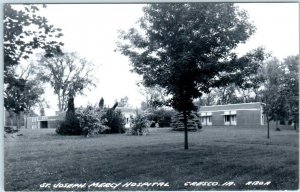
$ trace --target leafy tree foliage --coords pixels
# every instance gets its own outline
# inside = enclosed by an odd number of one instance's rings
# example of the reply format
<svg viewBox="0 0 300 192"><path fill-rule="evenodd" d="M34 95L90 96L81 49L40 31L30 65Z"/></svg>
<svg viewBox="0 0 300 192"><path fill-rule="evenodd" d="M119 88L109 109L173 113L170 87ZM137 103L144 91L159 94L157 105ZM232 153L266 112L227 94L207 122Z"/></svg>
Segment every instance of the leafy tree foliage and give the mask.
<svg viewBox="0 0 300 192"><path fill-rule="evenodd" d="M20 116L22 112L29 113L34 106L39 103L43 102L41 96L44 92L44 89L37 78L31 74L32 72L32 66L31 64L24 68L17 66L13 67L15 71L20 71L15 76L15 78L11 78L10 84L4 84L4 106L6 110L11 111L15 113L17 118L17 127L20 128Z"/></svg>
<svg viewBox="0 0 300 192"><path fill-rule="evenodd" d="M216 103L217 94L214 92L212 91L214 91L213 89L210 93L204 94L195 102L195 105L199 108L201 106L206 106L215 105Z"/></svg>
<svg viewBox="0 0 300 192"><path fill-rule="evenodd" d="M95 86L94 81L95 77L91 74L94 69L93 64L84 59L81 58L74 52L69 53L67 52L63 54L57 54L52 57L48 57L42 56L36 68L36 72L38 75L41 81L45 82L50 84L54 90L58 100L58 107L60 111L64 111L67 107L67 103L68 95L70 94L74 97L78 94L82 94L85 89Z"/></svg>
<svg viewBox="0 0 300 192"><path fill-rule="evenodd" d="M280 64L279 60L275 58L273 58L265 64L262 69L262 72L264 75L265 80L263 86L262 94L263 100L266 105L265 106L264 111L266 115L268 126L268 139L269 137L269 122L273 120L276 122L276 127L279 131L278 125L278 121L280 120L284 120L286 118L287 114L286 95L282 85L283 85L283 71Z"/></svg>
<svg viewBox="0 0 300 192"><path fill-rule="evenodd" d="M40 116L45 116L45 111L43 107L41 108L40 109Z"/></svg>
<svg viewBox="0 0 300 192"><path fill-rule="evenodd" d="M110 109L101 117L103 122L104 122L104 125L108 126L110 128L109 133L124 133L125 131L125 125L126 123L125 118L120 110L114 110Z"/></svg>
<svg viewBox="0 0 300 192"><path fill-rule="evenodd" d="M229 86L219 88L216 92L219 97L219 101L218 99L217 104L221 105L226 104L231 104L238 103L240 102L237 95L237 87L233 84L227 85Z"/></svg>
<svg viewBox="0 0 300 192"><path fill-rule="evenodd" d="M89 135L94 133L99 134L106 132L108 132L110 128L102 124L104 123L101 121L101 117L103 114L100 110L99 112L99 108L95 107L88 105L90 106L88 106L84 108L83 107L77 108L75 112L78 119L79 119L80 125L83 131L83 133L86 137Z"/></svg>
<svg viewBox="0 0 300 192"><path fill-rule="evenodd" d="M167 103L165 97L165 92L163 88L157 85L156 86L150 87L145 87L140 90L141 93L145 96L146 100L141 103L141 106L142 110L146 111L151 112L155 111L158 107L162 107L163 105L167 105Z"/></svg>
<svg viewBox="0 0 300 192"><path fill-rule="evenodd" d="M21 112L26 112L30 110L35 104L41 101L40 95L44 93L43 89L40 85L40 83L36 80L31 80L19 79L15 81L8 84L5 90L4 95L4 105L7 110L12 111L17 115L17 127L20 128L20 116Z"/></svg>
<svg viewBox="0 0 300 192"><path fill-rule="evenodd" d="M188 149L187 124L187 116L189 112L196 109L192 100L201 97L202 93L208 93L210 88L215 87L225 86L232 82L237 82L237 86L246 86L247 80L251 78L251 74L255 73L261 62L264 56L262 49L256 49L239 58L233 51L239 43L243 43L255 32L255 28L248 20L247 12L240 10L231 3L166 3L164 4L152 4L144 7L144 16L139 21L140 29L131 28L127 33L123 32L120 37L125 41L118 46L121 53L129 57L134 68L133 71L143 76L143 84L148 87L158 85L165 89L167 94L171 95L170 103L177 110L183 112L185 128L185 149Z"/></svg>
<svg viewBox="0 0 300 192"><path fill-rule="evenodd" d="M4 50L4 83L10 83L14 77L14 71L12 67L18 65L22 59L28 59L35 49L41 49L45 50L47 57L51 57L53 53L60 52L60 47L64 44L56 40L62 36L61 29L57 28L49 24L47 19L38 15L39 7L37 6L29 5L21 6L25 9L16 9L13 5L9 4L4 4L4 19L3 23L4 29L4 38L3 42Z"/></svg>
<svg viewBox="0 0 300 192"><path fill-rule="evenodd" d="M174 116L176 112L172 108L172 110L161 108L153 110L149 114L149 111L146 115L147 119L150 123L150 127L155 127L155 124L158 123L158 126L161 127L170 127L171 125L171 120L172 116Z"/></svg>
<svg viewBox="0 0 300 192"><path fill-rule="evenodd" d="M126 134L135 135L145 135L149 133L148 129L147 128L148 123L147 119L145 115L137 111L135 117L131 116L130 115L130 119L131 127Z"/></svg>
<svg viewBox="0 0 300 192"><path fill-rule="evenodd" d="M121 98L119 103L118 104L119 107L128 107L129 106L128 101L128 97L126 96L122 98Z"/></svg>
<svg viewBox="0 0 300 192"><path fill-rule="evenodd" d="M287 102L289 118L289 122L290 121L294 123L295 130L298 124L299 126L299 55L296 56L290 56L284 59L283 64L283 81L284 91L287 97Z"/></svg>

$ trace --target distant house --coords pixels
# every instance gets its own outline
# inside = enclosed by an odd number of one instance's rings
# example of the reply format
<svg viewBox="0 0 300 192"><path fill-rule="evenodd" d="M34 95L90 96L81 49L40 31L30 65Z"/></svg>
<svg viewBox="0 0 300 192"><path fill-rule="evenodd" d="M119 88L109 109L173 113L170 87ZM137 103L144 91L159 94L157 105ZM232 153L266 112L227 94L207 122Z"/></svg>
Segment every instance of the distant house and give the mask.
<svg viewBox="0 0 300 192"><path fill-rule="evenodd" d="M256 103L247 103L235 104L221 105L205 106L201 106L199 110L199 113L201 117L201 121L202 125L207 126L237 126L235 125L242 126L249 126L264 125L265 121L264 115L263 112L263 103L259 102L254 102Z"/></svg>
<svg viewBox="0 0 300 192"><path fill-rule="evenodd" d="M32 129L40 129L53 128L57 128L59 121L61 121L64 119L65 113L66 112L55 112L57 113L53 116L41 116L31 117L27 117L26 126L25 128Z"/></svg>
<svg viewBox="0 0 300 192"><path fill-rule="evenodd" d="M136 115L136 111L138 110L133 108L127 107L117 107L116 110L120 110L121 112L124 116L126 121L125 128L129 128L130 126L130 116L131 116L135 117Z"/></svg>

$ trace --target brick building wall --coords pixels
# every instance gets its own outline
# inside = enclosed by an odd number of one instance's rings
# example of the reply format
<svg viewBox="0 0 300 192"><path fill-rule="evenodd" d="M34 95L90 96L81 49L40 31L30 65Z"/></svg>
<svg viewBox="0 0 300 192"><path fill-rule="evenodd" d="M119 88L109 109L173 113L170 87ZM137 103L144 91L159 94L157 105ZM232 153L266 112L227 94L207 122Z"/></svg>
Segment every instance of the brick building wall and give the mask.
<svg viewBox="0 0 300 192"><path fill-rule="evenodd" d="M237 111L237 124L241 126L256 126L261 125L261 111L259 110L241 110Z"/></svg>
<svg viewBox="0 0 300 192"><path fill-rule="evenodd" d="M219 112L212 112L212 125L218 125L216 126L224 125L224 117L223 112L217 111Z"/></svg>
<svg viewBox="0 0 300 192"><path fill-rule="evenodd" d="M224 105L204 106L200 107L199 113L202 119L202 122L201 120L203 126L225 126L223 125L234 126L236 125L241 126L259 126L264 124L263 105L262 103L258 102L254 103L250 103L232 104ZM207 119L211 119L211 123L207 123Z"/></svg>
<svg viewBox="0 0 300 192"><path fill-rule="evenodd" d="M27 123L26 128L30 129L34 129L51 128L57 128L58 125L61 118L60 116L40 116L36 117L28 117L27 119Z"/></svg>

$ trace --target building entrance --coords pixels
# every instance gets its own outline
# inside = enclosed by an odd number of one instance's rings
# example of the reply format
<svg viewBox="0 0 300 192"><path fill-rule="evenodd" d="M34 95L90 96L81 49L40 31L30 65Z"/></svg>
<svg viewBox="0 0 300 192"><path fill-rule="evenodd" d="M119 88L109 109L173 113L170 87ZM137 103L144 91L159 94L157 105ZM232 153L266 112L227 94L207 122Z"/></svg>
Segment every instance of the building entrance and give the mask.
<svg viewBox="0 0 300 192"><path fill-rule="evenodd" d="M48 121L41 121L40 124L40 128L48 128Z"/></svg>

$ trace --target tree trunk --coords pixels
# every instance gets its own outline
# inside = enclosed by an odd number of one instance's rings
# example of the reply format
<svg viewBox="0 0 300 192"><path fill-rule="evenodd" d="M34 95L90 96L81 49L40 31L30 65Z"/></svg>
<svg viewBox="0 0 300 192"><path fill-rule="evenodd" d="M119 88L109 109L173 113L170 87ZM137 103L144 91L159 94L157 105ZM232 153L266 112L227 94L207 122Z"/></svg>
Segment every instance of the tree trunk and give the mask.
<svg viewBox="0 0 300 192"><path fill-rule="evenodd" d="M270 128L269 123L270 122L268 118L267 121L267 129L268 127L267 136L268 140L270 137L269 132Z"/></svg>
<svg viewBox="0 0 300 192"><path fill-rule="evenodd" d="M27 126L27 112L25 112L24 115L24 127L26 130Z"/></svg>
<svg viewBox="0 0 300 192"><path fill-rule="evenodd" d="M278 127L278 121L276 116L276 130L280 129Z"/></svg>
<svg viewBox="0 0 300 192"><path fill-rule="evenodd" d="M17 113L16 115L17 125L17 129L20 129L20 113Z"/></svg>
<svg viewBox="0 0 300 192"><path fill-rule="evenodd" d="M188 136L187 121L187 116L186 111L183 111L184 121L184 149L188 149Z"/></svg>
<svg viewBox="0 0 300 192"><path fill-rule="evenodd" d="M57 94L58 98L58 107L59 111L62 111L61 99L60 94Z"/></svg>

